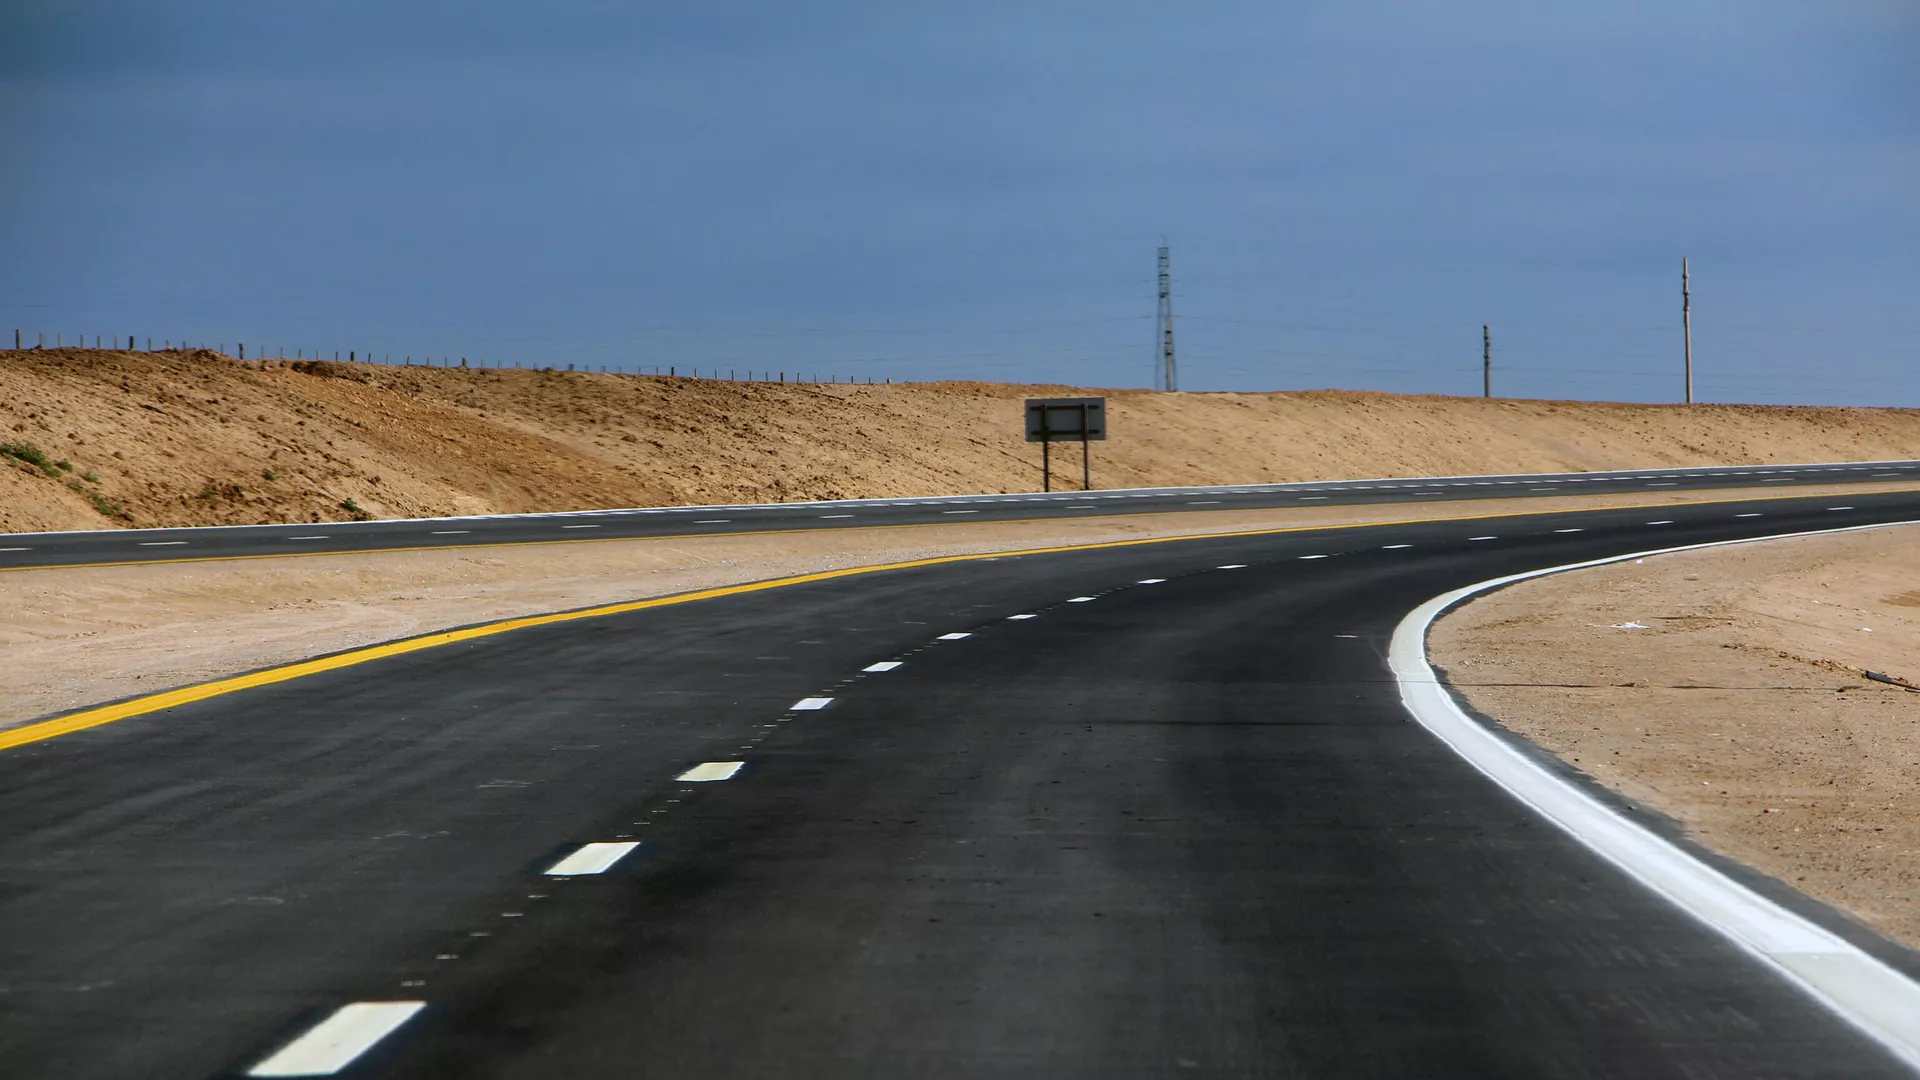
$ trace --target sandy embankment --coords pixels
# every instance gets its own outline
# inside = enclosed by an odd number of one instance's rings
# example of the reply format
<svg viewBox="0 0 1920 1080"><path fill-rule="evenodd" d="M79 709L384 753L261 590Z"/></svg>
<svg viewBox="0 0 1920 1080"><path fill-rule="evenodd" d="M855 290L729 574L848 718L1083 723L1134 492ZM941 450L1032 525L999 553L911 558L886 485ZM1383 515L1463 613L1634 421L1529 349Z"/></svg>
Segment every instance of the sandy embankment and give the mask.
<svg viewBox="0 0 1920 1080"><path fill-rule="evenodd" d="M1109 397L1110 438L1093 449L1094 484L1109 487L1888 459L1920 457L1920 410L1588 403L1333 392L1182 393L969 383L879 386L773 384L560 372L235 361L209 353L129 353L73 349L0 353L0 532L413 517L619 507L1020 491L1039 487L1037 448L1023 441L1022 397L1097 392ZM1060 447L1054 465L1077 480L1077 447Z"/></svg>
<svg viewBox="0 0 1920 1080"><path fill-rule="evenodd" d="M1835 905L1908 944L1920 946L1920 694L1863 679L1866 669L1920 683L1920 526L1901 527L1678 554L1530 580L1468 604L1437 623L1430 640L1433 659L1475 707L1622 793L1677 819L1702 843Z"/></svg>
<svg viewBox="0 0 1920 1080"><path fill-rule="evenodd" d="M1170 513L995 524L919 526L694 538L638 540L0 572L0 650L0 726L106 701L459 625L821 570L947 554L1009 550L1140 537L1631 505L1668 505L1738 497L1738 492L1703 492L1282 510Z"/></svg>

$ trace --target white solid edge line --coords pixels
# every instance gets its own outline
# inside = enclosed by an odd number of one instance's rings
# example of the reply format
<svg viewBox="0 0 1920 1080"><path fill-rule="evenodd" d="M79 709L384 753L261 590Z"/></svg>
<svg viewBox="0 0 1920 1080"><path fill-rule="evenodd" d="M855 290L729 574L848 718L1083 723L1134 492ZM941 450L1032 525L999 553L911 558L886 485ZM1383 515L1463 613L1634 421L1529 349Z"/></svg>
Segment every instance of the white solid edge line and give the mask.
<svg viewBox="0 0 1920 1080"><path fill-rule="evenodd" d="M306 1077L332 1075L345 1067L425 1007L425 1001L389 1001L385 1002L355 1002L342 1006L294 1041L250 1069L246 1075L254 1077Z"/></svg>
<svg viewBox="0 0 1920 1080"><path fill-rule="evenodd" d="M864 672L885 672L890 671L902 666L903 662L897 661L883 661L869 665L862 669Z"/></svg>
<svg viewBox="0 0 1920 1080"><path fill-rule="evenodd" d="M606 871L639 846L637 841L587 843L554 864L544 872L548 876L573 876L596 875Z"/></svg>
<svg viewBox="0 0 1920 1080"><path fill-rule="evenodd" d="M1428 631L1436 617L1473 596L1530 578L1658 555L1795 537L1836 534L1920 523L1903 521L1653 549L1498 577L1440 595L1415 608L1394 628L1388 658L1404 704L1415 720L1490 779L1579 842L1757 958L1915 1069L1920 1070L1920 985L1830 931L1752 891L1672 843L1635 824L1516 749L1468 716L1432 669L1425 650Z"/></svg>
<svg viewBox="0 0 1920 1080"><path fill-rule="evenodd" d="M704 762L679 775L676 780L682 782L717 782L732 779L744 766L744 761L726 761ZM807 699L811 700L831 700L829 699Z"/></svg>
<svg viewBox="0 0 1920 1080"><path fill-rule="evenodd" d="M834 699L830 697L808 697L800 700L790 707L790 711L808 711L825 709Z"/></svg>

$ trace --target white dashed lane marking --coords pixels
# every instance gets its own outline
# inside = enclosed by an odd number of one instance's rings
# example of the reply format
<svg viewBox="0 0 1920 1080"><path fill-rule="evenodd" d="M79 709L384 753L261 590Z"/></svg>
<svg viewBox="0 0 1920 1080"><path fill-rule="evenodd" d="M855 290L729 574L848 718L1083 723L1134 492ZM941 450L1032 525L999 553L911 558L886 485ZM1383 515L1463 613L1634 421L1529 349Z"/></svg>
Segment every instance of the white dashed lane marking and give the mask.
<svg viewBox="0 0 1920 1080"><path fill-rule="evenodd" d="M717 782L732 779L743 767L745 762L737 761L705 762L688 770L676 778L679 782ZM826 701L832 699L807 699Z"/></svg>
<svg viewBox="0 0 1920 1080"><path fill-rule="evenodd" d="M850 514L833 514L829 515L821 515L821 520L832 519L850 518L856 515Z"/></svg>
<svg viewBox="0 0 1920 1080"><path fill-rule="evenodd" d="M1674 521L1670 520L1656 520L1645 523L1650 526L1661 526L1674 524Z"/></svg>
<svg viewBox="0 0 1920 1080"><path fill-rule="evenodd" d="M170 541L166 542L140 542L138 546L182 546L187 544L187 541Z"/></svg>
<svg viewBox="0 0 1920 1080"><path fill-rule="evenodd" d="M471 530L442 530L430 532L430 535L442 536L445 535L462 535L469 534Z"/></svg>
<svg viewBox="0 0 1920 1080"><path fill-rule="evenodd" d="M943 641L953 641L965 639L971 636L971 632L954 632L937 636L936 640Z"/></svg>
<svg viewBox="0 0 1920 1080"><path fill-rule="evenodd" d="M319 540L331 538L329 535L311 535L307 536L298 536L288 537L285 539L296 541Z"/></svg>
<svg viewBox="0 0 1920 1080"><path fill-rule="evenodd" d="M1853 506L1836 506L1826 508L1827 512L1840 511L1847 511L1855 509Z"/></svg>
<svg viewBox="0 0 1920 1080"><path fill-rule="evenodd" d="M695 524L707 524L730 523L731 519L698 519L693 522Z"/></svg>
<svg viewBox="0 0 1920 1080"><path fill-rule="evenodd" d="M885 661L872 664L862 669L864 672L885 672L890 671L902 666L903 662L897 661Z"/></svg>
<svg viewBox="0 0 1920 1080"><path fill-rule="evenodd" d="M953 515L954 514L968 514L977 513L981 511L970 509L966 509L962 510L952 510L942 511L943 514Z"/></svg>
<svg viewBox="0 0 1920 1080"><path fill-rule="evenodd" d="M1167 579L1153 578L1142 579L1135 583L1143 585L1162 583Z"/></svg>
<svg viewBox="0 0 1920 1080"><path fill-rule="evenodd" d="M834 699L830 697L808 697L800 700L790 707L791 711L811 711L823 709L829 705Z"/></svg>
<svg viewBox="0 0 1920 1080"><path fill-rule="evenodd" d="M7 547L5 548L0 548L0 552L12 552L27 551L32 549L25 547Z"/></svg>
<svg viewBox="0 0 1920 1080"><path fill-rule="evenodd" d="M1224 570L1233 570L1246 568L1246 564L1227 564L1216 567L1217 569Z"/></svg>
<svg viewBox="0 0 1920 1080"><path fill-rule="evenodd" d="M1484 541L1497 540L1498 536L1477 536L1468 538L1470 542Z"/></svg>
<svg viewBox="0 0 1920 1080"><path fill-rule="evenodd" d="M1742 513L1734 515L1737 518L1756 518L1764 515L1757 513Z"/></svg>
<svg viewBox="0 0 1920 1080"><path fill-rule="evenodd" d="M544 871L547 876L581 876L602 874L639 846L637 841L597 842L585 844Z"/></svg>
<svg viewBox="0 0 1920 1080"><path fill-rule="evenodd" d="M331 1075L342 1070L425 1007L424 1001L385 1001L381 1002L357 1002L342 1006L293 1042L247 1071L249 1077L306 1077Z"/></svg>
<svg viewBox="0 0 1920 1080"><path fill-rule="evenodd" d="M1095 601L1096 597L1090 596L1081 596L1072 598L1065 602L1072 603L1082 603Z"/></svg>
<svg viewBox="0 0 1920 1080"><path fill-rule="evenodd" d="M572 525L563 525L559 528L566 529L592 529L602 527L597 524L574 524Z"/></svg>
<svg viewBox="0 0 1920 1080"><path fill-rule="evenodd" d="M1326 554L1311 554L1298 557L1302 560L1313 560L1322 559L1328 557Z"/></svg>
<svg viewBox="0 0 1920 1080"><path fill-rule="evenodd" d="M1414 545L1403 543L1399 544L1384 545L1383 550L1399 550L1411 548Z"/></svg>
<svg viewBox="0 0 1920 1080"><path fill-rule="evenodd" d="M1563 528L1561 529L1552 530L1557 534L1566 534L1579 533L1585 530L1581 528Z"/></svg>
<svg viewBox="0 0 1920 1080"><path fill-rule="evenodd" d="M1022 613L1009 616L1008 619L1012 621L1026 620L1036 618L1037 615L1030 613Z"/></svg>

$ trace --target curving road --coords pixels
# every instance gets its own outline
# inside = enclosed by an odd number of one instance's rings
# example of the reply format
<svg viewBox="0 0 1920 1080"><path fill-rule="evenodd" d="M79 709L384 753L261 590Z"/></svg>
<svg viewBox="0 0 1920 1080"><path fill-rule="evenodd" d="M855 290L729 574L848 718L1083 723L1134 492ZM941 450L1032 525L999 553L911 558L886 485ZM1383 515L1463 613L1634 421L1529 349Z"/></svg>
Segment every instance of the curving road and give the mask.
<svg viewBox="0 0 1920 1080"><path fill-rule="evenodd" d="M1765 967L1523 808L1407 718L1383 657L1393 627L1427 597L1502 574L1659 546L1920 518L1920 493L1844 497L1426 522L981 559L860 575L498 634L204 700L0 752L0 1072L11 1078L304 1076L365 1045L342 1074L388 1077L1867 1077L1910 1075L1897 1060ZM1906 971L1915 958L1776 885L1757 887Z"/></svg>
<svg viewBox="0 0 1920 1080"><path fill-rule="evenodd" d="M88 531L0 535L0 569L515 544L985 521L1050 520L1107 514L1429 502L1468 499L1638 493L1864 483L1881 484L1920 480L1920 460L1764 466L1731 466L1579 473L1383 479L1256 485L1138 489L692 507L642 508L452 518L225 527Z"/></svg>

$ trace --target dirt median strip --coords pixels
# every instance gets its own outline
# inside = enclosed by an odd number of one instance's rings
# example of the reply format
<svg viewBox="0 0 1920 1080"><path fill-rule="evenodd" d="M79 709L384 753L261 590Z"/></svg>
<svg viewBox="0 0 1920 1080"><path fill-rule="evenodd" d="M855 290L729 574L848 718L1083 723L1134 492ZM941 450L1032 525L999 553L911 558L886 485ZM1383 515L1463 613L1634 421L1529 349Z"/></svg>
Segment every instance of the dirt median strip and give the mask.
<svg viewBox="0 0 1920 1080"><path fill-rule="evenodd" d="M1885 933L1920 947L1920 693L1864 676L1869 671L1920 684L1920 527L1891 528L1666 555L1527 581L1467 604L1436 623L1429 644L1433 661L1474 707L1620 792L1676 819L1700 842L1850 912Z"/></svg>
<svg viewBox="0 0 1920 1080"><path fill-rule="evenodd" d="M1200 511L1003 523L956 524L358 554L39 570L0 575L0 643L10 662L0 668L0 728L97 704L452 627L841 568L940 556L1120 539L1634 506L1677 505L1754 497L1759 491L1722 491L1243 511ZM1796 491L1803 496L1882 489L1849 485Z"/></svg>

